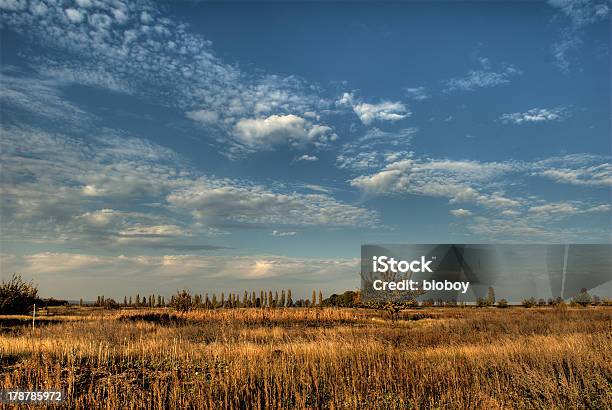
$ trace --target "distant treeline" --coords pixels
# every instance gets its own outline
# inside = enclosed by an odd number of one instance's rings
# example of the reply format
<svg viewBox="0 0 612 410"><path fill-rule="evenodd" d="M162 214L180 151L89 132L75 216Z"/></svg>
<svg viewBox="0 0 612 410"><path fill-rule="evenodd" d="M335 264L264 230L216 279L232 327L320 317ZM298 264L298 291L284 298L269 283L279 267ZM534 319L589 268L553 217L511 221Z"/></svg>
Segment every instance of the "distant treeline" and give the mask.
<svg viewBox="0 0 612 410"><path fill-rule="evenodd" d="M305 307L324 306L327 300L323 300L323 292L313 290L311 299L303 299L293 300L291 289L285 290L277 291L244 291L241 295L237 293L227 293L221 292L219 296L215 293L193 294L186 290L179 291L168 300L163 295L150 295L142 296L138 293L134 296L124 296L122 305L113 299L102 296L98 296L94 305L108 308L131 307L172 307L182 311L194 309L237 308L262 307L274 308L287 307ZM85 304L81 298L80 305Z"/></svg>

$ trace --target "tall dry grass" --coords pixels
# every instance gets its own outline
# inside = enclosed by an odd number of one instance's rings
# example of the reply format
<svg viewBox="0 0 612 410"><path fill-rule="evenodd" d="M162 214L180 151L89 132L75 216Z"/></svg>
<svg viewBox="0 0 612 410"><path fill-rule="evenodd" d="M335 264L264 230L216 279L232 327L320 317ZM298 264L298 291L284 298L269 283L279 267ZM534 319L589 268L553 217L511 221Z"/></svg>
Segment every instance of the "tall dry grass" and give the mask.
<svg viewBox="0 0 612 410"><path fill-rule="evenodd" d="M63 389L67 395L66 408L318 408L402 408L612 408L612 310L603 308L557 310L553 309L449 309L406 311L400 321L392 321L380 312L348 309L257 309L198 311L181 314L168 314L166 310L134 310L102 315L95 319L47 324L32 330L26 326L5 328L0 335L0 379L3 387Z"/></svg>

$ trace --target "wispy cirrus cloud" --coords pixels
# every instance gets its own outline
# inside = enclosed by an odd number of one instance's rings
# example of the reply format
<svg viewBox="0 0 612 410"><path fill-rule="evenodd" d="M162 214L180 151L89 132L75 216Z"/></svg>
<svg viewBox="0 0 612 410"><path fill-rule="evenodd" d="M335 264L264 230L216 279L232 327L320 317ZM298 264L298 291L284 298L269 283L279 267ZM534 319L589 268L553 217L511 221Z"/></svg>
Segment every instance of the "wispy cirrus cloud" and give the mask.
<svg viewBox="0 0 612 410"><path fill-rule="evenodd" d="M68 124L72 127L89 123L95 117L66 100L60 90L61 80L53 78L35 78L30 76L20 75L10 67L3 67L0 73L0 110L4 117L4 121L14 121L16 115L25 113L28 117L45 121L49 124Z"/></svg>
<svg viewBox="0 0 612 410"><path fill-rule="evenodd" d="M348 143L343 144L336 158L336 165L340 168L356 171L380 168L386 164L411 157L410 144L418 129L413 127L403 129L393 132L384 131L376 127L369 129L361 136Z"/></svg>
<svg viewBox="0 0 612 410"><path fill-rule="evenodd" d="M423 101L431 98L431 94L428 92L427 88L423 86L418 86L420 87L407 87L403 89L407 97L413 100L418 101Z"/></svg>
<svg viewBox="0 0 612 410"><path fill-rule="evenodd" d="M610 15L610 2L605 0L548 0L548 4L556 9L569 20L569 25L561 29L560 39L551 46L551 50L554 62L558 69L565 74L569 74L572 64L577 62L571 60L571 53L579 49L584 44L583 37L584 28L590 25L608 20Z"/></svg>
<svg viewBox="0 0 612 410"><path fill-rule="evenodd" d="M473 91L480 88L492 87L509 84L514 78L522 75L523 73L518 67L512 64L502 63L497 69L493 69L492 65L489 59L481 57L477 59L478 68L469 70L466 75L459 77L455 77L445 81L445 87L444 92L463 91Z"/></svg>

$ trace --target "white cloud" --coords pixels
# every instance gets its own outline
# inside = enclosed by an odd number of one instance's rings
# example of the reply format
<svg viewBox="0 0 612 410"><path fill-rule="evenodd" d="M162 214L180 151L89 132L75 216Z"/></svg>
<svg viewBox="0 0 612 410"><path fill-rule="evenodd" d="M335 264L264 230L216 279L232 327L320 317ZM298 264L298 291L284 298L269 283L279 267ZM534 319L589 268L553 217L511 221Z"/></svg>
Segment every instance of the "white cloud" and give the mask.
<svg viewBox="0 0 612 410"><path fill-rule="evenodd" d="M574 205L570 203L552 203L548 204L530 207L528 210L530 213L547 216L551 215L564 214L573 214L577 213L578 209Z"/></svg>
<svg viewBox="0 0 612 410"><path fill-rule="evenodd" d="M426 100L431 98L431 95L428 93L426 88L422 86L419 87L405 88L404 87L404 91L408 97L416 101L421 101Z"/></svg>
<svg viewBox="0 0 612 410"><path fill-rule="evenodd" d="M508 84L515 77L522 75L522 70L511 64L502 64L498 71L492 71L490 65L490 61L485 58L476 59L481 67L479 69L471 70L463 77L456 77L446 81L446 85L445 92L460 91L472 91L479 88L491 87Z"/></svg>
<svg viewBox="0 0 612 410"><path fill-rule="evenodd" d="M15 11L24 10L27 8L27 0L0 0L0 9L11 11Z"/></svg>
<svg viewBox="0 0 612 410"><path fill-rule="evenodd" d="M223 226L224 222L232 222L242 224L274 224L312 226L372 226L378 222L378 216L373 212L357 207L339 202L327 195L319 194L279 193L257 185L236 184L231 181L200 179L187 189L175 191L169 195L167 199L171 206L189 211L195 218L213 226Z"/></svg>
<svg viewBox="0 0 612 410"><path fill-rule="evenodd" d="M296 159L296 161L301 161L312 162L317 161L320 159L316 156L305 154Z"/></svg>
<svg viewBox="0 0 612 410"><path fill-rule="evenodd" d="M244 144L247 148L268 149L272 148L274 145L285 144L297 146L302 146L308 143L313 143L320 146L326 145L330 140L334 140L336 136L330 127L314 124L304 118L291 114L287 115L273 115L266 118L246 119L239 120L234 127L234 135L240 143Z"/></svg>
<svg viewBox="0 0 612 410"><path fill-rule="evenodd" d="M3 70L0 74L0 98L3 114L15 112L26 112L29 116L42 117L46 120L60 124L68 123L72 126L86 124L92 119L91 115L86 113L66 100L58 89L58 82L54 81L36 78L17 76L8 70Z"/></svg>
<svg viewBox="0 0 612 410"><path fill-rule="evenodd" d="M337 156L336 163L339 168L355 171L380 168L387 164L410 158L413 154L408 150L413 137L417 133L417 128L408 128L402 129L396 132L386 132L374 127L367 130L364 135L349 142L342 145L340 152Z"/></svg>
<svg viewBox="0 0 612 410"><path fill-rule="evenodd" d="M457 209L450 210L450 212L453 216L462 217L467 217L472 215L472 212L469 210L461 208Z"/></svg>
<svg viewBox="0 0 612 410"><path fill-rule="evenodd" d="M181 110L198 124L208 126L214 121L217 129L209 136L224 144L228 157L270 147L246 137L251 146L243 147L240 140L236 141L235 126L242 120L305 115L311 119L320 117L319 112L333 104L322 96L317 86L296 77L267 74L252 75L226 63L216 56L209 41L191 30L188 24L163 16L156 2L94 2L95 7L64 7L60 4L47 2L45 12L27 11L27 2L9 2L5 0L2 6L18 10L3 16L3 27L17 32L43 46L38 56L25 56L41 73L53 76L61 75L62 80L143 96L160 104ZM309 124L305 132L313 138L335 138L326 124ZM239 138L246 135L238 132Z"/></svg>
<svg viewBox="0 0 612 410"><path fill-rule="evenodd" d="M84 13L76 9L72 8L69 8L65 10L66 15L69 21L73 23L79 23L83 21L84 17Z"/></svg>
<svg viewBox="0 0 612 410"><path fill-rule="evenodd" d="M592 24L609 20L610 10L610 3L605 1L577 0L549 0L548 4L557 9L569 19L570 25L561 30L561 38L553 44L551 49L555 64L563 74L569 74L572 63L570 53L579 49L585 43L582 39L583 32L586 27Z"/></svg>
<svg viewBox="0 0 612 410"><path fill-rule="evenodd" d="M199 110L195 111L187 112L186 115L187 117L204 125L218 124L219 118L219 114L213 111L207 110Z"/></svg>
<svg viewBox="0 0 612 410"><path fill-rule="evenodd" d="M80 6L78 7L87 8L94 6L92 0L76 0L76 3Z"/></svg>
<svg viewBox="0 0 612 410"><path fill-rule="evenodd" d="M524 165L516 162L496 162L486 163L474 161L463 161L428 159L407 159L386 165L383 169L372 174L359 176L351 180L350 184L370 195L401 194L410 194L424 196L448 198L450 204L461 203L474 203L489 209L504 209L517 207L521 205L521 200L506 197L498 188L503 185L503 180L508 174L520 172Z"/></svg>
<svg viewBox="0 0 612 410"><path fill-rule="evenodd" d="M108 135L82 140L59 134L50 134L27 128L9 127L1 140L0 159L2 163L2 200L1 205L3 237L23 240L75 242L81 244L140 242L146 240L155 241L172 237L187 238L196 235L206 235L227 225L237 228L255 224L326 226L371 226L378 222L377 213L336 200L329 193L300 194L281 188L270 188L245 181L207 177L193 170L172 151L141 139ZM140 213L133 210L145 208ZM112 210L107 204L115 204Z"/></svg>
<svg viewBox="0 0 612 410"><path fill-rule="evenodd" d="M400 102L383 101L383 102L375 104L365 103L359 103L353 106L354 111L364 125L369 125L376 121L396 121L404 119L410 116L411 112Z"/></svg>
<svg viewBox="0 0 612 410"><path fill-rule="evenodd" d="M290 236L294 236L298 233L294 231L283 231L273 230L272 233L273 236L283 237Z"/></svg>
<svg viewBox="0 0 612 410"><path fill-rule="evenodd" d="M554 65L564 74L569 74L572 62L570 60L570 55L573 51L577 50L582 46L583 42L579 35L573 30L562 30L561 38L552 45L551 50L554 61Z"/></svg>
<svg viewBox="0 0 612 410"><path fill-rule="evenodd" d="M379 103L368 103L357 97L352 92L346 92L336 101L336 105L340 107L351 107L360 120L365 125L369 125L377 121L398 121L409 117L413 114L402 102L382 101Z"/></svg>
<svg viewBox="0 0 612 410"><path fill-rule="evenodd" d="M574 154L550 158L533 163L533 175L540 176L551 179L559 183L583 186L604 187L608 187L612 186L612 163L610 163L610 157L582 154Z"/></svg>
<svg viewBox="0 0 612 410"><path fill-rule="evenodd" d="M610 5L605 1L577 0L548 0L548 4L558 9L568 17L571 19L573 25L578 28L606 19L610 12Z"/></svg>
<svg viewBox="0 0 612 410"><path fill-rule="evenodd" d="M507 123L519 124L530 123L535 123L551 121L561 121L567 118L569 114L567 108L563 107L557 107L552 109L540 108L534 108L524 112L519 112L503 114L500 118L502 122Z"/></svg>

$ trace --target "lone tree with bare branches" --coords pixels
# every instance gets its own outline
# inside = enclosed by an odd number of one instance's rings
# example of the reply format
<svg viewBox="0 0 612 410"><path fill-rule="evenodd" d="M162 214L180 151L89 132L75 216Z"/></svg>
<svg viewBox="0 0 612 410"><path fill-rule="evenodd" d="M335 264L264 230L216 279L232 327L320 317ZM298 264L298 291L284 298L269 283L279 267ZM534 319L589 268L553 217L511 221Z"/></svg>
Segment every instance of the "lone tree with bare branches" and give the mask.
<svg viewBox="0 0 612 410"><path fill-rule="evenodd" d="M4 281L0 284L0 314L20 314L27 313L36 302L38 299L38 289L33 283L24 281L20 275L13 274L10 280Z"/></svg>

